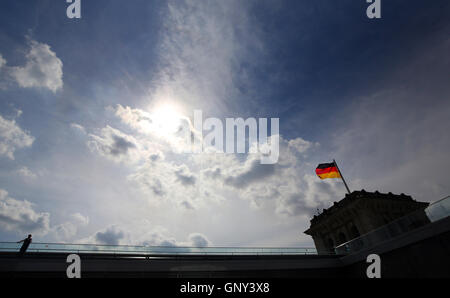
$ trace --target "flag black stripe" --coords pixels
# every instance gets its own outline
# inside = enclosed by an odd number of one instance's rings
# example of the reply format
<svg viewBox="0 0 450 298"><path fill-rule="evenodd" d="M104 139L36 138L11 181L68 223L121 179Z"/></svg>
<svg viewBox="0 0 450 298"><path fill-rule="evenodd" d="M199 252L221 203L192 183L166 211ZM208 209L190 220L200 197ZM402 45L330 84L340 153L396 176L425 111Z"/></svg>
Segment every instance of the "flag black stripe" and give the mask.
<svg viewBox="0 0 450 298"><path fill-rule="evenodd" d="M317 167L317 169L323 169L331 167L335 167L335 164L333 163L322 163L324 164L319 164Z"/></svg>

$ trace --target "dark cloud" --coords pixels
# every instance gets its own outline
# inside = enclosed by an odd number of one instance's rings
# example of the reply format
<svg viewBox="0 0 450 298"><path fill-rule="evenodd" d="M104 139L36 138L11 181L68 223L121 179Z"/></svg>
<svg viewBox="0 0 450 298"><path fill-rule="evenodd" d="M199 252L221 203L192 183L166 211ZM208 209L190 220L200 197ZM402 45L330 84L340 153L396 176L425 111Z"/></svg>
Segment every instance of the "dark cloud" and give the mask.
<svg viewBox="0 0 450 298"><path fill-rule="evenodd" d="M151 161L155 162L161 160L162 158L161 154L159 153L154 153L156 154L151 154L149 157Z"/></svg>
<svg viewBox="0 0 450 298"><path fill-rule="evenodd" d="M210 241L203 235L199 233L194 233L189 235L189 241L190 241L192 246L195 247L207 247L210 245Z"/></svg>
<svg viewBox="0 0 450 298"><path fill-rule="evenodd" d="M336 185L334 184L323 183L323 181L314 181L306 179L307 183L305 183L302 191L287 195L287 197L280 201L282 213L292 216L302 215L306 215L310 218L320 210L330 207L333 198L338 198L337 193Z"/></svg>
<svg viewBox="0 0 450 298"><path fill-rule="evenodd" d="M182 185L187 186L191 186L195 184L196 182L196 177L188 171L187 167L182 167L176 170L175 169L175 174L177 178L177 179Z"/></svg>
<svg viewBox="0 0 450 298"><path fill-rule="evenodd" d="M101 135L90 134L90 139L87 144L92 151L96 151L103 156L113 160L117 162L128 161L134 162L141 159L141 157L137 149L136 140L134 137L125 134L118 130L111 127L111 126L107 126L101 130Z"/></svg>
<svg viewBox="0 0 450 298"><path fill-rule="evenodd" d="M152 191L155 195L159 196L163 196L167 193L166 192L159 178L150 178L150 180L142 179L141 183L142 183Z"/></svg>
<svg viewBox="0 0 450 298"><path fill-rule="evenodd" d="M125 233L121 230L115 226L111 226L104 231L102 232L97 232L95 235L95 239L97 243L109 245L118 245L121 239L125 238Z"/></svg>
<svg viewBox="0 0 450 298"><path fill-rule="evenodd" d="M267 177L272 176L275 172L275 164L261 164L259 160L255 158L251 163L250 167L244 172L236 176L230 176L225 178L225 183L234 187L239 188L244 188L252 183L260 181Z"/></svg>
<svg viewBox="0 0 450 298"><path fill-rule="evenodd" d="M127 154L128 150L136 148L136 145L122 137L116 135L114 136L113 137L113 141L114 141L110 149L110 153L115 156L119 155L123 155Z"/></svg>
<svg viewBox="0 0 450 298"><path fill-rule="evenodd" d="M177 243L175 239L166 235L165 231L156 229L156 231L153 231L145 235L145 240L140 243L141 245L148 246L157 246L172 247L176 247Z"/></svg>
<svg viewBox="0 0 450 298"><path fill-rule="evenodd" d="M205 176L210 178L215 179L222 178L222 170L220 168L216 168L213 170L206 170L204 173Z"/></svg>
<svg viewBox="0 0 450 298"><path fill-rule="evenodd" d="M183 201L182 203L181 201L181 204L184 208L189 209L194 209L194 208L191 203L187 201Z"/></svg>

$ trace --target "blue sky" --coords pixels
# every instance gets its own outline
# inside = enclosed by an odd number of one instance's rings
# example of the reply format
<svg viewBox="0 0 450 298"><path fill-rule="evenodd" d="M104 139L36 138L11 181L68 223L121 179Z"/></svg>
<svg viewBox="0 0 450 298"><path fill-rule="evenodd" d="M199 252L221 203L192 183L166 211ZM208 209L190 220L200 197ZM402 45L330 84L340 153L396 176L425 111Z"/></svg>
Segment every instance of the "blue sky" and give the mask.
<svg viewBox="0 0 450 298"><path fill-rule="evenodd" d="M382 19L372 20L366 18L366 1L147 1L134 0L130 3L113 0L82 1L82 19L67 19L65 1L7 1L0 3L0 237L4 241L20 239L31 231L38 241L166 245L311 246L313 241L301 233L308 228L310 215L344 197L345 189L339 181L318 179L313 173L317 164L337 159L351 188L410 194L418 200L433 201L450 194L447 178L450 118L449 55L449 1L382 1ZM144 118L156 114L162 106L171 106L182 116L192 119L194 109L201 109L206 117L280 118L280 162L275 165L259 166L252 155L182 155L171 141L144 130Z"/></svg>

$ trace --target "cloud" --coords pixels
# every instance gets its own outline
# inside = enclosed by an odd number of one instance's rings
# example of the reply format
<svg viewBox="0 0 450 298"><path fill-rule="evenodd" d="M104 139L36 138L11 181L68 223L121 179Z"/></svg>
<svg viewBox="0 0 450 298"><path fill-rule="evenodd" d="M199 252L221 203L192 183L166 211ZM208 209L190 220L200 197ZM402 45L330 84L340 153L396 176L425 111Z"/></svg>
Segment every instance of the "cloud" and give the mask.
<svg viewBox="0 0 450 298"><path fill-rule="evenodd" d="M188 201L197 195L196 183L197 179L197 175L193 174L187 161L179 155L174 153L167 147L165 152L148 150L146 152L147 158L143 164L135 168L133 173L128 176L128 180L151 201L156 202L160 199L164 198L170 201L178 204L182 204L186 207L195 208L194 204ZM171 159L166 159L168 155ZM181 202L186 201L186 203Z"/></svg>
<svg viewBox="0 0 450 298"><path fill-rule="evenodd" d="M115 110L115 115L124 123L128 125L134 129L142 133L148 133L150 128L153 123L152 116L147 112L143 110L139 109L134 109L128 106L124 107L119 104Z"/></svg>
<svg viewBox="0 0 450 298"><path fill-rule="evenodd" d="M322 181L311 175L315 166L309 163L309 156L317 152L320 145L300 138L288 139L279 136L280 148L279 163L266 165L259 163L259 154L248 154L242 162L233 155L224 155L222 159L212 159L202 163L208 165L202 172L202 176L207 179L202 180L204 188L213 193L232 191L238 197L251 201L255 207L274 206L273 210L278 214L291 216L310 215L315 212L317 208L325 208L334 200L341 197L342 190L337 182L329 181ZM208 185L209 180L212 184Z"/></svg>
<svg viewBox="0 0 450 298"><path fill-rule="evenodd" d="M9 197L8 192L0 188L0 229L6 231L11 231L17 234L25 234L29 233L36 234L47 239L60 242L73 241L74 236L77 234L79 227L87 226L89 222L89 218L79 213L71 214L65 222L55 225L50 225L50 213L46 212L39 212L35 211L35 204L25 200L19 200Z"/></svg>
<svg viewBox="0 0 450 298"><path fill-rule="evenodd" d="M141 245L148 246L156 246L173 247L177 246L177 242L175 238L171 236L168 235L168 231L164 228L160 227L156 227L151 231L142 236L145 240L141 240L139 244Z"/></svg>
<svg viewBox="0 0 450 298"><path fill-rule="evenodd" d="M233 154L210 153L187 155L181 155L164 146L160 147L165 152L148 153L148 157L143 165L136 168L134 173L128 175L128 180L138 186L136 189L143 192L150 201L155 202L163 198L168 201L174 202L187 210L194 210L213 201L219 201L227 197L235 197L250 201L257 207L263 207L275 203L274 209L276 213L292 216L312 214L318 208L323 208L339 197L342 190L332 182L316 181L317 177L313 177L306 175L314 171L314 166L307 163L309 155L317 151L320 145L300 138L288 139L276 136L280 143L280 155L279 162L275 164L261 164L259 154L247 154L244 159ZM158 144L158 139L152 139L153 145ZM196 182L201 178L201 184ZM138 143L143 141L139 138Z"/></svg>
<svg viewBox="0 0 450 298"><path fill-rule="evenodd" d="M14 152L18 149L22 148L29 147L33 144L34 138L27 132L23 130L16 124L15 120L8 120L4 118L0 114L0 155L4 155L13 160L14 160Z"/></svg>
<svg viewBox="0 0 450 298"><path fill-rule="evenodd" d="M23 177L31 179L36 179L37 177L37 175L30 170L30 169L25 166L24 166L17 170L17 173Z"/></svg>
<svg viewBox="0 0 450 298"><path fill-rule="evenodd" d="M86 227L89 223L89 217L85 216L80 213L74 213L69 216L68 220L62 223L51 228L52 235L56 241L61 242L72 241L77 234L80 227Z"/></svg>
<svg viewBox="0 0 450 298"><path fill-rule="evenodd" d="M187 145L186 134L196 135L189 118L175 111L169 111L168 119L162 115L160 115L161 111L156 106L148 112L141 109L133 108L126 106L118 105L115 109L115 116L123 123L132 128L135 135L145 147L152 147L152 144L156 143L161 147L165 148L169 147L172 151L180 153L188 150L192 147L188 144Z"/></svg>
<svg viewBox="0 0 450 298"><path fill-rule="evenodd" d="M115 225L109 227L103 231L100 231L95 234L95 237L96 243L100 244L113 245L119 245L120 241L125 238L125 232Z"/></svg>
<svg viewBox="0 0 450 298"><path fill-rule="evenodd" d="M173 237L168 235L167 230L161 227L156 227L155 230L145 235L146 240L141 242L142 245L153 246L186 247L207 247L212 245L212 242L204 235L200 233L193 233L189 234L186 241L178 241Z"/></svg>
<svg viewBox="0 0 450 298"><path fill-rule="evenodd" d="M166 183L162 184L162 180L166 181L170 180L170 174L168 169L163 163L159 162L158 158L154 158L150 157L145 164L138 168L135 173L129 175L128 180L135 182L144 193L150 192L158 197L162 197L166 195L170 188L166 188L171 185L165 185Z"/></svg>
<svg viewBox="0 0 450 298"><path fill-rule="evenodd" d="M92 150L90 151L96 152L103 156L116 162L137 162L141 157L138 148L136 139L132 136L124 134L120 131L109 126L107 126L101 130L101 135L99 136L92 134L89 135L90 139L88 142L88 147Z"/></svg>
<svg viewBox="0 0 450 298"><path fill-rule="evenodd" d="M71 215L71 217L77 224L85 226L89 224L89 217L87 216L85 216L80 213L75 213Z"/></svg>
<svg viewBox="0 0 450 298"><path fill-rule="evenodd" d="M0 53L0 68L2 68L5 64L6 66L6 61Z"/></svg>
<svg viewBox="0 0 450 298"><path fill-rule="evenodd" d="M182 206L187 209L191 210L195 209L190 202L186 200L187 201L183 201L181 202L181 206Z"/></svg>
<svg viewBox="0 0 450 298"><path fill-rule="evenodd" d="M212 243L204 234L200 233L190 233L188 236L186 241L177 241L175 237L171 236L167 230L161 226L157 226L151 231L141 236L146 239L138 243L141 245L151 246L186 247L207 247L212 245Z"/></svg>
<svg viewBox="0 0 450 298"><path fill-rule="evenodd" d="M182 165L175 170L175 174L177 178L178 181L185 186L187 186L194 185L196 181L196 177L190 172L186 165Z"/></svg>
<svg viewBox="0 0 450 298"><path fill-rule="evenodd" d="M27 61L24 67L13 67L9 68L10 75L15 79L20 86L26 88L35 87L46 88L54 92L55 92L63 88L63 64L62 62L51 49L49 45L32 40L30 40L30 50L26 56Z"/></svg>
<svg viewBox="0 0 450 298"><path fill-rule="evenodd" d="M75 123L71 123L70 126L73 130L83 135L87 134L85 129L82 125Z"/></svg>
<svg viewBox="0 0 450 298"><path fill-rule="evenodd" d="M314 143L303 139L299 137L287 141L287 146L296 153L305 155L308 151L314 147L320 146L319 145L319 143Z"/></svg>
<svg viewBox="0 0 450 298"><path fill-rule="evenodd" d="M21 201L9 197L7 191L0 189L0 223L3 230L25 233L36 233L42 235L47 234L49 230L50 214L48 213L42 213L36 212L33 208L33 204L27 201Z"/></svg>
<svg viewBox="0 0 450 298"><path fill-rule="evenodd" d="M193 233L188 236L190 246L197 247L206 247L211 246L211 243L205 235L198 233Z"/></svg>
<svg viewBox="0 0 450 298"><path fill-rule="evenodd" d="M141 153L144 163L135 168L133 173L128 176L128 181L137 186L135 190L142 193L149 201L159 206L165 202L172 202L186 210L197 210L213 202L217 202L231 197L250 201L256 208L266 208L271 205L273 210L277 215L297 216L310 215L316 212L317 208L321 209L331 205L332 201L342 198L342 190L335 182L317 180L317 177L310 175L316 166L308 163L311 155L316 153L319 148L319 144L301 138L287 139L278 135L270 136L270 140L274 139L280 143L280 155L277 164L260 164L261 153L242 155L216 153L190 154L186 155L180 154L170 146L165 146L165 141L148 135L149 129L153 122L151 115L142 110L119 106L115 110L115 115L124 123L135 130L135 141L138 148L148 148Z"/></svg>
<svg viewBox="0 0 450 298"><path fill-rule="evenodd" d="M259 159L250 159L244 166L243 171L235 176L229 176L225 178L225 183L229 185L233 186L237 188L243 188L255 182L263 180L263 179L272 175L275 173L275 164L261 164Z"/></svg>
<svg viewBox="0 0 450 298"><path fill-rule="evenodd" d="M185 241L179 241L164 227L158 225L152 226L149 222L145 221L135 227L131 225L112 225L97 232L88 238L78 241L85 243L105 244L110 245L119 245L126 243L131 245L144 246L185 247L204 247L211 246L212 243L204 234L195 232L194 233L190 233Z"/></svg>
<svg viewBox="0 0 450 298"><path fill-rule="evenodd" d="M161 227L157 227L154 231L145 235L146 239L139 244L143 245L150 246L187 247L207 247L212 245L212 242L204 235L200 233L193 233L189 234L186 241L178 241L173 237L168 235L167 230Z"/></svg>
<svg viewBox="0 0 450 298"><path fill-rule="evenodd" d="M133 149L137 146L132 142L128 140L124 137L116 135L112 136L114 142L110 148L109 153L115 156L120 155L126 155L129 149Z"/></svg>
<svg viewBox="0 0 450 298"><path fill-rule="evenodd" d="M161 182L161 180L156 177L155 178L147 180L148 181L142 181L142 183L150 189L155 195L160 196L164 196L166 195L166 191Z"/></svg>
<svg viewBox="0 0 450 298"><path fill-rule="evenodd" d="M306 215L310 217L318 212L316 211L330 207L332 201L337 201L343 198L342 187L338 184L342 182L331 181L325 182L317 179L317 177L310 175L306 175L299 180L300 185L296 186L298 187L293 186L290 191L279 193L279 201L277 205L277 213L286 214L291 216L296 215Z"/></svg>

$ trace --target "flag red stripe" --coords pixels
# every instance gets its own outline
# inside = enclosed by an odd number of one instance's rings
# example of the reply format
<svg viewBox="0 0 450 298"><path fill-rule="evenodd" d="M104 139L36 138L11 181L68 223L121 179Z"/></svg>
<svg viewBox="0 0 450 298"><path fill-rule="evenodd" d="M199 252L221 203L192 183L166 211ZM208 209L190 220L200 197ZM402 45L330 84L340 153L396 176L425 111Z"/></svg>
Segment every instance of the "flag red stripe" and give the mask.
<svg viewBox="0 0 450 298"><path fill-rule="evenodd" d="M317 175L333 172L338 172L337 168L334 166L335 167L331 167L322 169L318 169L317 167L316 172Z"/></svg>

